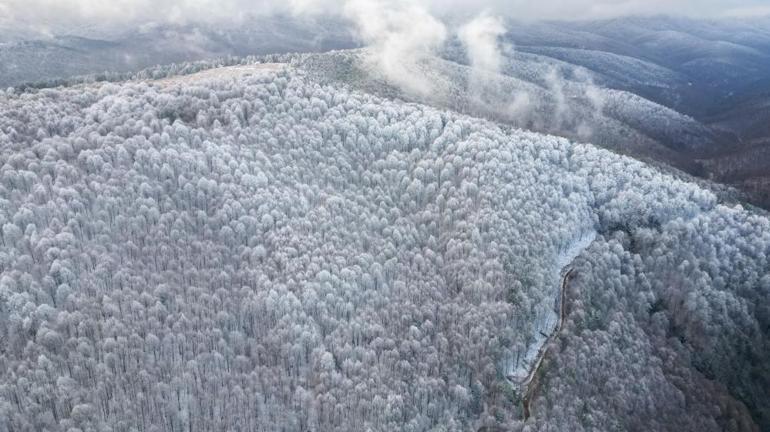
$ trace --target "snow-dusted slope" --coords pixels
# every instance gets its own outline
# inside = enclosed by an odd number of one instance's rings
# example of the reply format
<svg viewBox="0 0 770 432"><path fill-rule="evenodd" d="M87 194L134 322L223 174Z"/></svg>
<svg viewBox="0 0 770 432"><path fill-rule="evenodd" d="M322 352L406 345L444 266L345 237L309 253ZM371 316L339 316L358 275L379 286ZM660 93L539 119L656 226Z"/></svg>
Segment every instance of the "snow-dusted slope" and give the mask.
<svg viewBox="0 0 770 432"><path fill-rule="evenodd" d="M150 81L153 85L172 86L189 86L209 82L214 82L232 80L242 80L261 75L275 73L280 71L288 66L282 63L259 63L257 64L248 64L242 65L221 67L203 70L195 73L183 75L178 75Z"/></svg>
<svg viewBox="0 0 770 432"><path fill-rule="evenodd" d="M377 69L368 68L360 61L366 52L358 49L303 56L300 63L318 79L327 82L349 85L354 88L382 95L443 107L516 127L592 143L633 156L667 160L677 164L681 162L677 152L711 147L714 139L712 132L692 118L626 91L610 89L593 83L599 76L570 64L528 54L518 54L506 60L501 73L486 73L480 78L475 76L478 72L465 65L439 58L426 58L418 66L419 70L413 72L429 78L432 88L424 94L414 94L392 85Z"/></svg>
<svg viewBox="0 0 770 432"><path fill-rule="evenodd" d="M585 21L505 22L505 33L500 35L502 76L482 79L490 86L478 97L469 97L468 69L460 65L470 63L459 39L451 38L440 50L446 62L433 62L413 76L427 75L454 92L447 95L437 91L428 98L405 98L539 132L593 144L644 160L667 164L690 174L726 185L727 194L770 209L770 181L765 170L755 168L769 165L770 160L757 150L770 136L765 125L770 124L767 109L770 62L770 41L767 18L699 20L662 16ZM122 80L127 74L151 65L200 60L220 65L233 61L232 56L264 55L270 53L315 52L358 47L352 22L328 16L309 17L263 16L244 18L240 24L148 24L138 27L130 23L76 27L44 26L49 36L40 39L40 26L9 26L0 30L0 86L54 86L71 82L73 74L94 74L90 80ZM325 58L342 74L336 82L366 85L368 91L405 97L380 81L367 82L360 72L346 67L343 55Z"/></svg>
<svg viewBox="0 0 770 432"><path fill-rule="evenodd" d="M302 67L255 67L260 73L242 74L227 70L161 82L144 80L0 94L0 271L0 430L224 430L349 431L522 429L518 401L505 380L504 359L527 352L540 327L542 305L552 305L559 268L584 244L574 234L597 231L596 242L576 259L577 302L570 304L562 355L544 369L551 378L533 405L550 407L551 416L530 418L529 427L585 429L634 428L633 406L646 413L664 403L676 407L677 421L685 426L715 431L728 423L751 426L753 421L724 385L731 386L746 404L760 404L767 388L746 384L748 367L730 376L715 368L707 387L688 360L708 368L723 365L733 347L755 346L754 358L766 358L761 335L733 332L734 328L763 328L768 313L757 300L768 289L769 221L741 209L719 206L713 194L622 156L559 138L503 128L484 120L319 83ZM623 393L574 385L593 378L585 363L613 371L616 381L630 375L650 386ZM681 274L688 274L688 298L666 290L676 268L671 257L682 256ZM718 328L731 331L729 340L705 324L709 316L720 317ZM588 341L594 349L572 357L577 341ZM712 233L741 231L736 243ZM740 279L730 279L729 266L740 267ZM671 319L671 340L665 337L666 320ZM677 394L688 400L686 407L675 404ZM585 285L592 274L603 275L599 281Z"/></svg>
<svg viewBox="0 0 770 432"><path fill-rule="evenodd" d="M551 292L551 298L546 298L536 307L535 326L535 332L531 334L531 339L523 352L516 352L514 358L505 358L503 367L506 378L511 380L513 384L520 386L533 371L538 356L548 339L558 327L561 292L565 268L593 242L598 234L595 230L581 232L567 242L566 246L560 247L552 265L552 276L547 279L552 280L554 275L558 276Z"/></svg>

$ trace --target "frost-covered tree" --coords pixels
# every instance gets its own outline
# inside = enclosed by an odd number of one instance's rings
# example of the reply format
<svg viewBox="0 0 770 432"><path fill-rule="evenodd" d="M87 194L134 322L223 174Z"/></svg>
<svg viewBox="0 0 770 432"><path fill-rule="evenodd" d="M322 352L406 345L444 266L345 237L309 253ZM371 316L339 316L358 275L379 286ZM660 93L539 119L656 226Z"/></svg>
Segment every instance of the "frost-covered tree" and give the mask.
<svg viewBox="0 0 770 432"><path fill-rule="evenodd" d="M4 94L0 112L0 402L0 431L47 430L299 430L477 430L481 428L634 429L654 416L653 428L750 429L754 421L765 426L767 342L768 220L739 208L720 207L712 194L626 158L563 139L504 129L480 120L316 83L295 68L178 84L138 80L114 84L102 83ZM560 259L586 232L598 237L576 262L577 276L571 285L569 315L556 357L547 360L542 386L533 400L534 418L520 419L519 397L505 377L549 324L560 281Z"/></svg>

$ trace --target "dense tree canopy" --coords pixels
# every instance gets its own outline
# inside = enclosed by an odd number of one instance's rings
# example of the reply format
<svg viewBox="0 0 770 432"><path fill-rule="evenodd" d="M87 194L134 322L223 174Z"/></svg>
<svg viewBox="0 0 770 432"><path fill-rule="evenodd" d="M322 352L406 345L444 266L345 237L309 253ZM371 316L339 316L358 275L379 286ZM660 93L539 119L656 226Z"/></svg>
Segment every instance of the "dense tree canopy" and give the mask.
<svg viewBox="0 0 770 432"><path fill-rule="evenodd" d="M0 93L0 431L53 430L434 431L531 428L641 429L642 421L663 411L679 415L678 425L705 430L752 428L745 406L758 413L767 399L769 306L770 227L766 218L720 205L710 192L663 174L639 162L559 138L502 129L485 121L315 83L296 69L281 72L168 84L141 80ZM548 363L537 407L548 415L521 421L516 392L504 377L510 361L528 349L559 289L558 256L587 231L600 234L578 260L569 322L557 357Z"/></svg>

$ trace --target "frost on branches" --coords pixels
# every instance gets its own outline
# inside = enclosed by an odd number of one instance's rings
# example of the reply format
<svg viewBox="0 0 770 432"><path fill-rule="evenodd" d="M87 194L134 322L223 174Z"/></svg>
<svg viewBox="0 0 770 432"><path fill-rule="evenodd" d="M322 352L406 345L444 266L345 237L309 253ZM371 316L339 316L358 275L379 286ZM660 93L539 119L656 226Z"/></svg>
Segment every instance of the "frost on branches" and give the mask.
<svg viewBox="0 0 770 432"><path fill-rule="evenodd" d="M767 410L757 404L770 388L740 363L746 354L767 372L768 303L768 265L770 230L767 218L717 204L713 194L623 157L558 138L501 129L488 122L315 83L294 68L275 72L162 84L151 81L80 85L0 95L0 431L278 431L463 431L483 428L633 429L641 419L653 421L677 412L680 425L710 430L750 428L746 412ZM594 242L576 258L577 275L570 289L569 315L555 358L548 360L529 423L520 420L519 396L505 381L507 359L525 355L543 324L542 304L554 304L562 257L585 232L599 232ZM738 389L739 403L724 388Z"/></svg>

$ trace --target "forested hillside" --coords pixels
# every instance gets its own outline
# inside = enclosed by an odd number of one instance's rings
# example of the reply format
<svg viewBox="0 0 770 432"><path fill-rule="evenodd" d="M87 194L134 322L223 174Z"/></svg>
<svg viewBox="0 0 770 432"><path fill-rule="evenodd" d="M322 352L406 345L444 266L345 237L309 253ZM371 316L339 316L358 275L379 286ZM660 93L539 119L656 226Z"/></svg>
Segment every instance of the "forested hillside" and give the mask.
<svg viewBox="0 0 770 432"><path fill-rule="evenodd" d="M767 126L770 122L768 72L770 68L770 19L765 12L752 18L703 20L669 16L631 17L579 22L541 22L511 25L505 39L516 46L520 52L589 69L597 85L630 92L692 117L713 133L711 140L698 139L700 145L696 147L672 146L677 155L652 155L654 159L666 162L696 175L735 187L744 193L747 200L766 209L770 208L770 179L766 167L770 161L766 149L770 133ZM679 144L676 137L671 143Z"/></svg>
<svg viewBox="0 0 770 432"><path fill-rule="evenodd" d="M7 23L0 12L0 87L51 86L84 74L106 79L171 62L208 61L236 56L316 52L319 56L306 56L304 60L331 65L325 78L382 95L432 105L538 132L590 143L649 162L659 162L698 177L734 188L732 196L770 210L770 176L765 168L770 162L767 144L770 140L770 79L770 19L762 16L714 20L667 16L624 16L608 19L544 21L524 19L512 5L504 8L509 18L486 23L476 30L493 35L487 42L498 59L480 76L459 35L464 18L445 9L444 34L433 47L426 17L412 12L397 18L414 22L400 29L398 21L381 13L389 7L421 1L346 0L329 3L332 7L350 3L373 6L368 12L335 14L335 7L321 8L312 13L245 14L227 26L216 22L149 22L141 24L122 20L114 23L97 22L84 26L63 22L53 28ZM426 75L437 88L423 94L405 94L392 82L383 81L381 68L360 68L350 64L361 53L351 50L328 54L329 50L362 47L378 41L361 39L361 31L369 28L381 43L391 30L413 32L400 42L405 50L388 61L393 68L413 61L409 46L428 48L430 59L408 74L411 79ZM297 9L320 0L276 2ZM378 14L382 17L368 22L367 18Z"/></svg>
<svg viewBox="0 0 770 432"><path fill-rule="evenodd" d="M767 409L770 315L770 224L767 217L720 203L712 193L626 157L560 138L504 128L485 120L375 96L338 85L321 85L302 68L284 64L158 80L146 79L0 93L0 425L0 431L172 431L195 430L289 431L644 430L759 430L770 426ZM586 231L599 234L574 262L576 275L568 290L568 319L555 356L547 359L529 420L522 418L520 396L505 376L510 360L528 351L558 293L560 258Z"/></svg>

